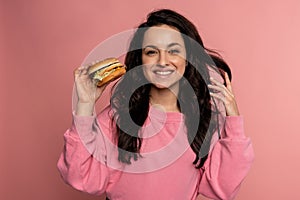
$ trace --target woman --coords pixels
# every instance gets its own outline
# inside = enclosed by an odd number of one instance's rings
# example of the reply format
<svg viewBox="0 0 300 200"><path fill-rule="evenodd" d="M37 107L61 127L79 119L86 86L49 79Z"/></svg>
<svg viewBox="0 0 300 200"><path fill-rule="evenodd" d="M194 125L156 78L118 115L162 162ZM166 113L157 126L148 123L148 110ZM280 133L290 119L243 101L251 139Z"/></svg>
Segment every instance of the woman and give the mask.
<svg viewBox="0 0 300 200"><path fill-rule="evenodd" d="M199 193L213 199L233 199L237 193L242 181L247 173L253 160L253 152L251 142L243 133L243 120L239 113L232 90L229 75L224 73L223 79L216 73L218 68L230 73L228 66L217 54L205 48L201 39L194 25L184 17L173 11L164 9L150 13L146 21L139 26L132 39L125 61L127 68L127 73L114 88L111 99L111 104L97 116L93 113L95 104L106 86L97 88L88 77L87 67L83 66L75 70L75 82L78 100L73 119L73 125L65 134L65 148L58 162L58 167L64 180L76 189L98 195L105 193L110 200L125 199L196 199ZM224 128L221 127L224 118Z"/></svg>

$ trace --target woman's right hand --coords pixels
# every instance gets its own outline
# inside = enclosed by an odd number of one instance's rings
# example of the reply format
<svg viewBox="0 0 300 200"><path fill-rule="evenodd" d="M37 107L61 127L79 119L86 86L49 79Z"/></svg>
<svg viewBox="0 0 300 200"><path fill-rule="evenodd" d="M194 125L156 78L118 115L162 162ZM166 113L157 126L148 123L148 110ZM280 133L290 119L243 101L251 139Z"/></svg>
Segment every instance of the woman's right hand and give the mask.
<svg viewBox="0 0 300 200"><path fill-rule="evenodd" d="M74 73L75 85L78 98L78 102L76 107L75 110L76 115L85 116L90 116L93 114L95 103L99 98L103 92L107 84L102 86L103 87L97 87L95 82L89 77L88 70L88 66L81 66L76 69L75 69Z"/></svg>

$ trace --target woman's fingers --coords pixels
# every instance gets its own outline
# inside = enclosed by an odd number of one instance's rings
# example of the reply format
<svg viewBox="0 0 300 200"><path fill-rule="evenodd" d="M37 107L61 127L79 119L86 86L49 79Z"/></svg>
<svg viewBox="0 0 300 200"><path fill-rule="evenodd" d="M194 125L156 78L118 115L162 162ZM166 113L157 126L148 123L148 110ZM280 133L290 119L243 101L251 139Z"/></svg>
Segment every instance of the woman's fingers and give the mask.
<svg viewBox="0 0 300 200"><path fill-rule="evenodd" d="M222 96L226 96L230 95L227 90L228 89L219 86L213 85L208 85L208 86L211 90L212 93L220 94L221 93L224 95Z"/></svg>
<svg viewBox="0 0 300 200"><path fill-rule="evenodd" d="M88 65L85 65L81 66L74 70L75 82L78 97L80 102L96 102L103 92L106 86L107 85L105 85L101 87L97 87L97 80L90 78L89 75L88 70L89 68L92 64Z"/></svg>
<svg viewBox="0 0 300 200"><path fill-rule="evenodd" d="M231 93L233 93L232 89L231 82L227 73L225 71L225 79L226 85L228 89Z"/></svg>
<svg viewBox="0 0 300 200"><path fill-rule="evenodd" d="M81 77L79 76L83 75L87 75L88 74L87 67L85 66L81 66L77 68L77 70L76 68L74 72L75 78Z"/></svg>
<svg viewBox="0 0 300 200"><path fill-rule="evenodd" d="M227 85L227 87L223 84L216 80L212 78L210 79L213 84L216 84L214 85L209 84L208 87L212 89L222 93L222 94L226 96L230 95L233 99L234 97L233 93L231 89L231 85L226 83Z"/></svg>
<svg viewBox="0 0 300 200"><path fill-rule="evenodd" d="M210 94L211 96L216 98L220 100L224 103L226 110L227 115L231 116L238 115L239 115L238 107L237 106L232 90L231 84L227 74L225 74L225 81L227 86L212 78L210 79L212 84L210 84L207 86L211 89Z"/></svg>
<svg viewBox="0 0 300 200"><path fill-rule="evenodd" d="M222 83L218 81L212 77L210 79L211 82L218 86L226 88L226 86Z"/></svg>
<svg viewBox="0 0 300 200"><path fill-rule="evenodd" d="M221 101L225 103L226 101L225 97L223 96L225 95L221 95L217 93L212 93L211 91L210 95L216 98L221 100Z"/></svg>

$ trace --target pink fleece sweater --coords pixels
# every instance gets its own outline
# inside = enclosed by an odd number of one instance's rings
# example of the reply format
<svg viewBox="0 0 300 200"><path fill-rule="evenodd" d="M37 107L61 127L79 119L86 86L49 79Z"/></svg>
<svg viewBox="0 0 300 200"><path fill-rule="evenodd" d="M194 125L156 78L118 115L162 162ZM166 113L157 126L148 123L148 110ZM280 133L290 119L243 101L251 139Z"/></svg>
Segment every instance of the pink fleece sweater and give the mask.
<svg viewBox="0 0 300 200"><path fill-rule="evenodd" d="M204 166L200 169L196 169L192 163L196 155L189 146L186 134L186 128L184 124L184 116L180 113L165 113L151 106L149 111L149 115L139 134L143 139L140 157L130 165L120 163L117 158L118 152L116 145L116 140L113 135L114 127L111 122L111 113L108 107L97 116L81 117L73 115L73 125L64 135L65 141L65 147L58 162L58 168L65 182L79 190L93 194L100 195L104 193L112 200L152 200L156 199L169 200L195 200L199 193L213 199L233 199L237 193L244 178L249 170L254 157L251 141L244 134L242 117L226 117L221 139L212 143L212 147Z"/></svg>

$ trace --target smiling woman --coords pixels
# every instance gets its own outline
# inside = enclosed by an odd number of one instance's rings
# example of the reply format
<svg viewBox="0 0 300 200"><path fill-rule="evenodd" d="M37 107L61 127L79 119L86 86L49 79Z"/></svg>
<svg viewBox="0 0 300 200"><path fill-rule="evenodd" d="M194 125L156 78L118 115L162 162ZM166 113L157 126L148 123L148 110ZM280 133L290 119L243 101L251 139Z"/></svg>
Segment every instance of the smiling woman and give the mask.
<svg viewBox="0 0 300 200"><path fill-rule="evenodd" d="M75 81L78 101L73 117L73 125L65 134L65 147L58 163L58 167L64 180L75 188L79 190L98 195L105 193L112 200L151 199L162 199L195 200L199 194L214 199L233 199L237 193L243 180L247 174L253 161L253 151L250 139L244 135L243 126L243 118L240 116L227 72L222 76L217 73L219 68L230 70L225 62L215 53L205 48L197 30L193 24L183 16L171 10L163 9L149 14L146 22L142 23L135 32L130 44L125 60L127 72L114 87L110 105L97 116L93 113L95 104L101 95L106 86L97 87L88 76L88 67L81 67L76 70ZM212 72L216 77L211 78ZM222 124L224 118L224 128Z"/></svg>

